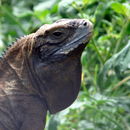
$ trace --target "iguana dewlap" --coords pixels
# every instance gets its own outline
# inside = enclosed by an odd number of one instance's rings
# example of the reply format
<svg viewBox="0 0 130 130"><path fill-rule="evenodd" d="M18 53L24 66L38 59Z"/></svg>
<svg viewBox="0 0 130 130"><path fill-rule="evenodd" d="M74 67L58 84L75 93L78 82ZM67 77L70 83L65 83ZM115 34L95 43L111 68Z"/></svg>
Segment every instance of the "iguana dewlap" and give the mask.
<svg viewBox="0 0 130 130"><path fill-rule="evenodd" d="M48 110L52 114L62 110L66 108L73 103L77 96L80 88L81 78L81 65L80 60L81 54L86 45L89 41L91 37L92 33L92 24L88 20L82 19L61 19L52 24L47 24L42 26L34 33L21 38L14 43L7 51L5 55L0 59L0 130L43 130L45 124L46 114Z"/></svg>

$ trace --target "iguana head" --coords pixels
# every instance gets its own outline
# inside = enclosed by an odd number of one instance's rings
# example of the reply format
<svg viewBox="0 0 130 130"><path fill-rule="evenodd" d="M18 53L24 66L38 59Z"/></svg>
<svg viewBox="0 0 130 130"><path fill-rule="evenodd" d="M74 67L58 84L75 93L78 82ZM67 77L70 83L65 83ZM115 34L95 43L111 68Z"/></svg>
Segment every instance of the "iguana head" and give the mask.
<svg viewBox="0 0 130 130"><path fill-rule="evenodd" d="M80 58L83 50L90 39L92 34L92 24L88 20L82 19L63 19L59 20L52 24L48 24L44 25L40 28L34 33L18 41L8 52L6 57L14 69L22 66L23 71L19 71L24 73L24 76L20 76L25 78L27 72L28 76L28 81L25 82L30 81L34 89L43 97L48 109L51 113L55 113L66 108L67 107L72 104L72 103L76 98L78 94L80 88L81 78L81 67ZM23 63L17 64L24 58L25 64ZM26 73L23 72L26 70ZM11 58L11 54L13 55ZM15 59L15 63L13 63Z"/></svg>
<svg viewBox="0 0 130 130"><path fill-rule="evenodd" d="M92 25L88 20L80 19L62 19L60 20L55 22L55 23L49 25L44 25L36 32L35 37L35 42L36 40L35 48L36 46L40 59L45 62L44 63L48 62L52 62L57 60L61 60L64 58L62 57L67 57L73 53L77 51L83 50L83 49L90 38L92 33ZM80 47L80 50L79 49Z"/></svg>

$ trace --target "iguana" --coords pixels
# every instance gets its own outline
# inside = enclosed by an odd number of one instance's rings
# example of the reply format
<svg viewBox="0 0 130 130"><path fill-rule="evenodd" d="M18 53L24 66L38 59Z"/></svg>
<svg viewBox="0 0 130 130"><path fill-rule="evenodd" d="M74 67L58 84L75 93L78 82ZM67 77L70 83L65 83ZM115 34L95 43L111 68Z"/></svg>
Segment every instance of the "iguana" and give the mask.
<svg viewBox="0 0 130 130"><path fill-rule="evenodd" d="M68 107L76 98L80 88L81 78L81 65L80 60L81 54L86 45L89 41L91 37L92 33L92 24L88 20L82 19L61 19L52 24L46 24L40 27L36 32L21 38L14 43L6 52L0 60L0 130L43 130L45 126L46 116L48 110L52 114L60 111Z"/></svg>

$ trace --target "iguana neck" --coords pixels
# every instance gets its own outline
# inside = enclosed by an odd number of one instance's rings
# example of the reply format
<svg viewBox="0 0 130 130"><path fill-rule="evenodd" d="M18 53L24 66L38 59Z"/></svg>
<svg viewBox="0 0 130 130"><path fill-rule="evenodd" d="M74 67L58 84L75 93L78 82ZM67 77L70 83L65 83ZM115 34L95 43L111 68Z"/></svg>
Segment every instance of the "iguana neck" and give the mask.
<svg viewBox="0 0 130 130"><path fill-rule="evenodd" d="M32 83L29 78L28 69L30 67L27 67L28 53L27 55L28 51L28 47L31 43L29 42L32 40L32 36L34 35L29 35L20 39L15 43L14 44L11 48L8 49L4 57L3 58L3 62L4 60L3 65L4 63L7 69L4 70L5 75L7 75L7 73L8 69L13 72L11 76L11 73L9 73L7 77L8 77L9 81L7 82L11 82L13 81L18 82L18 85L15 85L17 89L21 89L21 87L22 85L23 91L24 89L27 93L31 93L34 94L38 93L33 87ZM15 76L11 81L9 77L10 77L15 74ZM20 83L21 85L19 85Z"/></svg>
<svg viewBox="0 0 130 130"><path fill-rule="evenodd" d="M14 91L19 89L20 90L24 90L23 84L21 83L20 79L17 74L15 70L13 69L12 68L6 60L5 58L1 58L0 61L0 88L4 89L5 92L7 89L7 94L8 92L10 93L13 89Z"/></svg>

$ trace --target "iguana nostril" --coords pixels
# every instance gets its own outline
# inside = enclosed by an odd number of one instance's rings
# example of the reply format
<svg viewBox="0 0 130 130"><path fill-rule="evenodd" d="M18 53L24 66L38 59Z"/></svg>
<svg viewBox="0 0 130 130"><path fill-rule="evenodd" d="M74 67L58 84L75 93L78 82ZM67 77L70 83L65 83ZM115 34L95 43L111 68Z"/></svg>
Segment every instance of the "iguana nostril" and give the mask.
<svg viewBox="0 0 130 130"><path fill-rule="evenodd" d="M87 22L84 22L83 25L86 26L87 26Z"/></svg>

